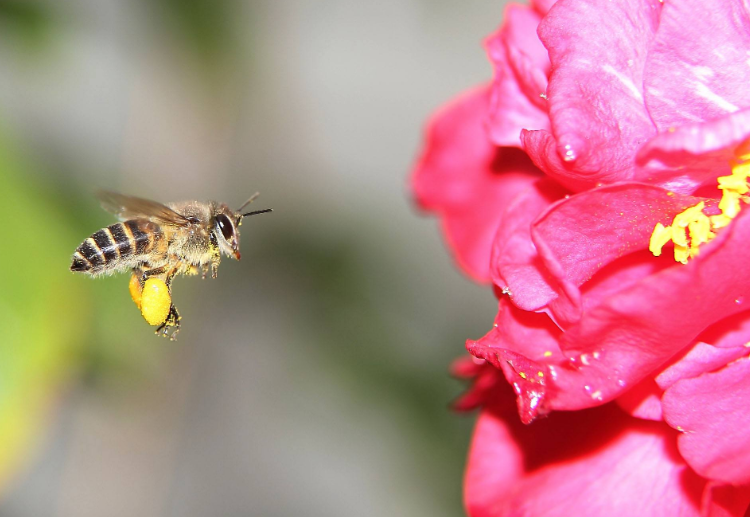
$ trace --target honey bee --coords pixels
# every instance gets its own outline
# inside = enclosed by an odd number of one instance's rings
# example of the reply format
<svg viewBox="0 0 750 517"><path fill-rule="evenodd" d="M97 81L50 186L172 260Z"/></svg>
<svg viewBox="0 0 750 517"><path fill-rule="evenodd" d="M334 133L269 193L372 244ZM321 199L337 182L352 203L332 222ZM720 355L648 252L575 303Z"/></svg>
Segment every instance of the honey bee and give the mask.
<svg viewBox="0 0 750 517"><path fill-rule="evenodd" d="M83 241L73 255L70 270L95 276L112 274L128 270L132 271L130 290L132 298L149 324L158 325L156 333L174 340L179 330L181 317L171 300L172 280L179 274L192 275L201 273L204 279L210 269L212 278L216 278L222 254L240 260L240 238L239 227L245 217L273 211L269 209L241 213L259 194L254 194L238 210L232 210L225 203L190 201L164 204L141 198L100 190L97 195L104 209L116 215L122 221L99 230Z"/></svg>

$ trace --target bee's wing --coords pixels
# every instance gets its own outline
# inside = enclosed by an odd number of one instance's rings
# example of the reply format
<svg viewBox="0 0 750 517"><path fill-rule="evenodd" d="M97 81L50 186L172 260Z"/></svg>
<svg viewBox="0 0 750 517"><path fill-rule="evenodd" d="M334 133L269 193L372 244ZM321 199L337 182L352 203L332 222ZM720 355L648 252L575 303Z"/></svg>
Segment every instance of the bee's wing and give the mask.
<svg viewBox="0 0 750 517"><path fill-rule="evenodd" d="M192 223L189 219L170 208L158 202L137 197L124 195L108 191L100 190L95 193L101 202L101 206L107 211L112 213L123 219L148 218L160 223L165 224L181 226L186 226Z"/></svg>

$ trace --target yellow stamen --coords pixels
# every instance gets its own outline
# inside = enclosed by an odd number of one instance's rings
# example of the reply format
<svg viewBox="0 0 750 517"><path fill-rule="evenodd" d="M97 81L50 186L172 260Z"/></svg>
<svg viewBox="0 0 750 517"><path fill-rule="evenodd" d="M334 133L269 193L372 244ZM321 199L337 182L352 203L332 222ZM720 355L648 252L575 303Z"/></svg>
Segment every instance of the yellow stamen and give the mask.
<svg viewBox="0 0 750 517"><path fill-rule="evenodd" d="M740 195L738 192L731 190L723 190L722 198L719 203L719 208L724 215L731 219L735 218L740 213Z"/></svg>
<svg viewBox="0 0 750 517"><path fill-rule="evenodd" d="M744 194L748 192L747 175L737 174L732 174L734 175L719 177L718 180L718 188L724 190L730 190L735 191L741 194Z"/></svg>
<svg viewBox="0 0 750 517"><path fill-rule="evenodd" d="M726 226L731 222L731 218L723 214L720 214L711 216L710 217L711 224L713 229L717 229L722 228Z"/></svg>
<svg viewBox="0 0 750 517"><path fill-rule="evenodd" d="M746 196L750 191L748 180L750 176L750 138L740 145L736 151L736 159L731 162L732 170L731 175L719 177L717 188L722 191L722 197L718 205L721 214L706 216L703 212L706 203L701 202L676 215L671 225L667 226L657 223L652 233L649 244L649 249L655 256L659 256L664 245L671 240L674 244L674 256L676 261L686 264L689 258L697 257L701 245L712 240L716 235L713 231L726 226L740 213L743 203L750 203L750 197Z"/></svg>
<svg viewBox="0 0 750 517"><path fill-rule="evenodd" d="M711 230L710 218L701 213L701 216L689 222L688 229L691 239L691 248L697 249L698 246L709 241L714 235Z"/></svg>
<svg viewBox="0 0 750 517"><path fill-rule="evenodd" d="M662 248L668 242L672 240L672 230L671 226L666 227L658 222L655 228L650 239L649 250L654 256L660 256Z"/></svg>
<svg viewBox="0 0 750 517"><path fill-rule="evenodd" d="M675 261L679 262L686 265L690 256L690 252L689 248L675 244L674 255Z"/></svg>

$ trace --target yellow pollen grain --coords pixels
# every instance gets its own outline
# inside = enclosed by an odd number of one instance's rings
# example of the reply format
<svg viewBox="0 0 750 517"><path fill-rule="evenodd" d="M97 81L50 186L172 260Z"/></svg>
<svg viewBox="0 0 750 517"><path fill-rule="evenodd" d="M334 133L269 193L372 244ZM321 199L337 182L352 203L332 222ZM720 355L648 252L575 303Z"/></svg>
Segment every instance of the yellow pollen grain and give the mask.
<svg viewBox="0 0 750 517"><path fill-rule="evenodd" d="M543 355L545 357L551 357L553 355L551 351L545 351Z"/></svg>
<svg viewBox="0 0 750 517"><path fill-rule="evenodd" d="M544 373L541 371L539 371L537 375L538 375L538 377L542 378L544 377Z"/></svg>
<svg viewBox="0 0 750 517"><path fill-rule="evenodd" d="M519 374L523 379L527 379L527 375L523 372L520 372Z"/></svg>

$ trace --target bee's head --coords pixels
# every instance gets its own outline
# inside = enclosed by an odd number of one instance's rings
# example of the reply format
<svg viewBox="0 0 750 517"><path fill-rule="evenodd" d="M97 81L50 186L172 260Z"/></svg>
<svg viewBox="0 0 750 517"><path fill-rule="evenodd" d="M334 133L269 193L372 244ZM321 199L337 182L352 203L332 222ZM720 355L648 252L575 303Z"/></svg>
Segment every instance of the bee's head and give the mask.
<svg viewBox="0 0 750 517"><path fill-rule="evenodd" d="M236 211L231 210L227 205L222 204L217 207L216 213L214 218L215 224L215 232L220 250L226 255L239 260L241 256L239 249L240 244L239 239L239 227L244 217L272 211L272 209L267 209L246 213L242 213L243 209L256 198L259 194L255 193Z"/></svg>

